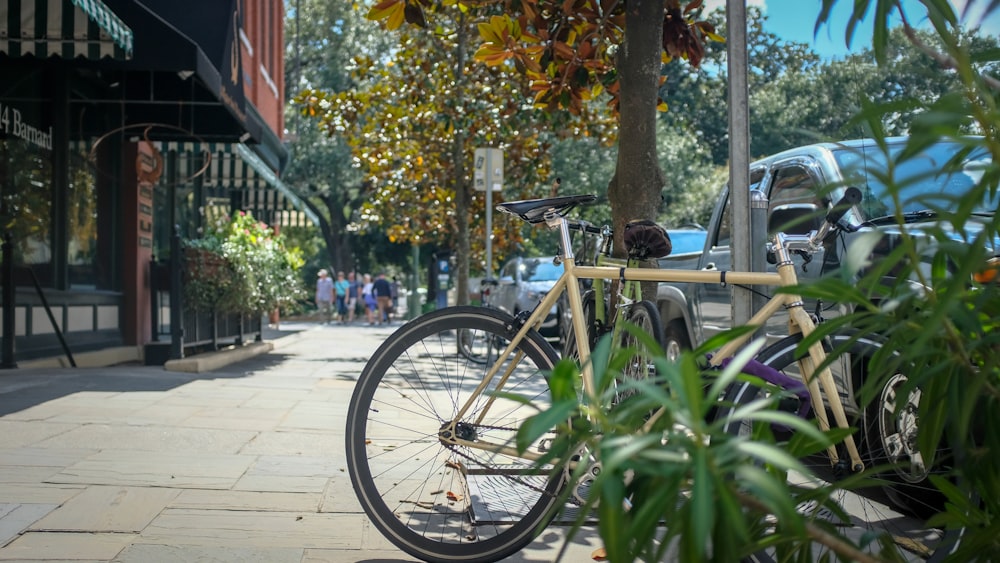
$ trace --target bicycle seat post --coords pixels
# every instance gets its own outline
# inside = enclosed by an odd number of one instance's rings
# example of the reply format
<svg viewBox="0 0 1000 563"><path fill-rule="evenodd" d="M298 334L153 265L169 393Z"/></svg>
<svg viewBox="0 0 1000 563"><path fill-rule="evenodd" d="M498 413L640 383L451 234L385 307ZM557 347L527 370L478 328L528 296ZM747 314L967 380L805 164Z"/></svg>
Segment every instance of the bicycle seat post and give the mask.
<svg viewBox="0 0 1000 563"><path fill-rule="evenodd" d="M554 229L559 229L560 233L560 244L562 248L562 260L574 260L570 231L568 225L564 217L553 210L549 210L544 215L544 219L547 226Z"/></svg>

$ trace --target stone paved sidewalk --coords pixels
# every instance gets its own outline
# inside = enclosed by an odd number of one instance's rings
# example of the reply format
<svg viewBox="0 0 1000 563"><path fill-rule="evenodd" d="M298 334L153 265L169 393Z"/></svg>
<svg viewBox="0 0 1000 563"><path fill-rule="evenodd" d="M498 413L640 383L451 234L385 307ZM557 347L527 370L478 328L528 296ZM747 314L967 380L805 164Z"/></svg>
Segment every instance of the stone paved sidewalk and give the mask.
<svg viewBox="0 0 1000 563"><path fill-rule="evenodd" d="M271 352L205 373L181 373L139 365L78 369L23 369L0 371L0 561L107 561L130 562L186 561L337 562L394 562L415 561L383 539L360 510L345 470L343 430L348 401L357 377L369 356L393 328L285 323ZM553 526L509 562L553 562L564 542L566 527ZM562 561L585 562L600 544L593 530L586 530L571 543Z"/></svg>

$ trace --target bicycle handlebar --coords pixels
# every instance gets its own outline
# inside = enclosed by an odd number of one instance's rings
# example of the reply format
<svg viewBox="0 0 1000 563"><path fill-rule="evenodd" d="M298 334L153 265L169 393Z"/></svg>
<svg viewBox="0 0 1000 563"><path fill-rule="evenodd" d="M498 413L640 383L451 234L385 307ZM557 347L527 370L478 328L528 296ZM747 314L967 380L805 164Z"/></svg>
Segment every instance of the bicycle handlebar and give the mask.
<svg viewBox="0 0 1000 563"><path fill-rule="evenodd" d="M779 233L779 244L791 251L803 251L811 254L820 251L823 242L834 228L840 227L839 223L848 209L862 201L862 192L857 188L852 186L847 188L844 194L838 202L832 206L820 228L806 235L791 235Z"/></svg>

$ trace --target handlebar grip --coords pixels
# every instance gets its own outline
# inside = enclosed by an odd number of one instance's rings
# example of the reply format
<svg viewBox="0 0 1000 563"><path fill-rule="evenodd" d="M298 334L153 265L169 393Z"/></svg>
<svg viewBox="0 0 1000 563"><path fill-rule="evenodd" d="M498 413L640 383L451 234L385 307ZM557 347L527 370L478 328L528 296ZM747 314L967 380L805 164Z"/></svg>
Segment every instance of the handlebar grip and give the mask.
<svg viewBox="0 0 1000 563"><path fill-rule="evenodd" d="M836 225L850 207L859 203L862 201L862 192L857 188L852 186L847 188L844 195L833 207L826 217L826 222L831 225Z"/></svg>

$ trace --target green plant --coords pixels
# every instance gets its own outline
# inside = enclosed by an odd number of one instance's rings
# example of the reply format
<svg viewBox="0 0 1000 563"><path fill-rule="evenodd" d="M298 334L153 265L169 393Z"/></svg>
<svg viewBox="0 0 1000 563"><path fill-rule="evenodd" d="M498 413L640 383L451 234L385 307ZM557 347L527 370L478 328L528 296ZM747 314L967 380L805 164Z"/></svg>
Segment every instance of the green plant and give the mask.
<svg viewBox="0 0 1000 563"><path fill-rule="evenodd" d="M776 393L747 406L755 420L794 429L799 439L784 447L762 436L752 440L727 434L713 415L718 395L740 375L737 368L759 350L750 346L725 369L705 372L695 354L687 353L677 362L669 362L658 350L654 358L658 376L642 380L615 381L637 350L625 348L611 354L610 338L602 338L591 357L598 394L597 401L581 401L579 368L571 360L560 361L549 378L553 404L521 426L517 440L518 448L526 448L556 425L559 435L539 465L557 459L584 460L569 471L571 484L563 493L566 502L583 504L573 531L595 514L608 561L663 561L668 555L682 561L738 561L775 540L775 534L760 522L776 517L784 542L798 550L817 540L847 560L865 560L864 554L854 543L820 523L805 520L796 510L798 500L785 483L784 472L812 475L798 459L842 440L845 430L819 431L812 423L776 409L781 397ZM809 490L809 499L834 511L839 510L830 499L840 485L828 485ZM655 351L655 341L632 325L629 329L641 345ZM767 468L752 461L761 458L770 460ZM661 415L651 420L649 414L663 407ZM708 344L715 347L726 335ZM613 404L608 410L598 404Z"/></svg>
<svg viewBox="0 0 1000 563"><path fill-rule="evenodd" d="M201 310L213 310L226 313L257 314L270 311L301 298L306 294L297 272L304 262L299 249L286 247L284 238L264 223L256 221L251 214L241 211L228 218L222 217L208 227L203 237L184 241L185 256L184 297L188 306Z"/></svg>

